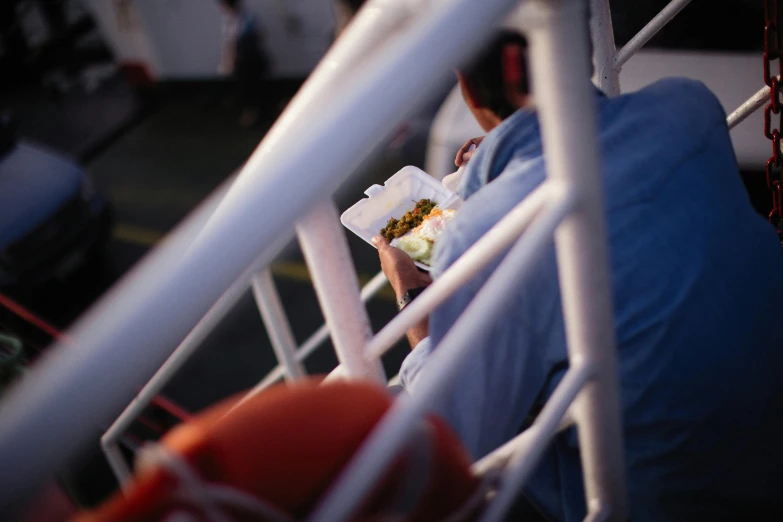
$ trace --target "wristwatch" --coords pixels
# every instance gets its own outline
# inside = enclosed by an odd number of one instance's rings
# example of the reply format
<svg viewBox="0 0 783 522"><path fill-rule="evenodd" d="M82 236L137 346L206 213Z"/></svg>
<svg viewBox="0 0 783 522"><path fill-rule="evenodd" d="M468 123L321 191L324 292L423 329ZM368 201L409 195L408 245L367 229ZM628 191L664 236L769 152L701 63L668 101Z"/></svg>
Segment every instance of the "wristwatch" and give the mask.
<svg viewBox="0 0 783 522"><path fill-rule="evenodd" d="M424 291L427 287L418 287L407 290L396 302L398 311L402 311L412 300Z"/></svg>

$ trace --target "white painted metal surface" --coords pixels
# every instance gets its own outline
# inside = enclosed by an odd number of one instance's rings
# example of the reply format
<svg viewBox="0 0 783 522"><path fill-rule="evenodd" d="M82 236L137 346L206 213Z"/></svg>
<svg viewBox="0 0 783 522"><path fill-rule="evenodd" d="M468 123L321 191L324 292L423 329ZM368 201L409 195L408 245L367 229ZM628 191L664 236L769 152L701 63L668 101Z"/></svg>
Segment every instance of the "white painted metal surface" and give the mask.
<svg viewBox="0 0 783 522"><path fill-rule="evenodd" d="M590 33L593 49L593 83L609 97L617 96L620 92L618 71L614 64L616 51L609 0L589 0L591 13L590 24Z"/></svg>
<svg viewBox="0 0 783 522"><path fill-rule="evenodd" d="M386 385L386 379L379 359L366 357L364 353L364 346L372 335L369 318L361 298L356 273L344 229L340 223L339 212L330 199L319 203L297 224L297 233L327 325L332 334L333 343L339 360L349 377L370 380L382 385Z"/></svg>
<svg viewBox="0 0 783 522"><path fill-rule="evenodd" d="M309 337L296 352L296 360L302 362L310 355L324 342L330 337L330 333L328 325L324 324ZM380 290L384 288L388 282L383 272L378 272L362 289L360 295L362 302L365 303L377 294ZM246 400L267 388L282 378L284 374L284 369L282 365L278 365L264 377L262 381L251 390L243 400Z"/></svg>
<svg viewBox="0 0 783 522"><path fill-rule="evenodd" d="M727 117L727 124L730 130L732 129L770 101L770 87L764 86L741 105ZM780 80L781 76L777 76L778 80Z"/></svg>
<svg viewBox="0 0 783 522"><path fill-rule="evenodd" d="M165 362L123 411L101 438L101 446L120 485L124 486L130 481L130 470L117 445L119 439L135 420L190 358L209 334L214 329L247 289L249 275L234 283L215 303Z"/></svg>
<svg viewBox="0 0 783 522"><path fill-rule="evenodd" d="M126 490L132 482L133 474L118 444L115 441L104 443L102 438L101 442L102 450L113 473L121 489ZM135 419L137 415L133 415L130 419Z"/></svg>
<svg viewBox="0 0 783 522"><path fill-rule="evenodd" d="M362 67L364 73L336 90L320 92L332 75L334 60L349 54L350 34L363 26L355 21L309 81L248 162L217 210L200 210L88 312L69 333L70 343L59 343L27 378L8 393L0 406L0 469L15 469L14 475L0 475L0 505L43 480L89 442L91 429L113 418L229 285L263 252L268 263L277 239L286 234L303 211L332 192L370 150L406 116L405 108L426 96L432 86L427 77L445 75L491 31L489 20L503 10L462 0L445 11L435 10L416 19L407 31L391 36L389 44L350 64ZM478 27L456 43L449 37L465 15L471 17ZM374 39L389 18L365 9L367 16L380 20L381 27L365 26L364 30ZM314 158L319 158L320 176L309 175L306 184L295 183L293 173L312 173ZM334 141L334 129L351 129L352 139ZM399 75L406 67L421 74ZM248 227L247 223L264 223L265 227ZM399 3L389 9L400 11ZM55 421L67 417L68 423Z"/></svg>
<svg viewBox="0 0 783 522"><path fill-rule="evenodd" d="M118 445L120 438L133 422L160 392L196 351L207 335L211 332L245 292L250 276L246 275L233 284L198 323L167 360L130 403L101 438L102 449L112 470L120 485L124 487L131 481L131 471ZM327 325L323 325L296 351L294 363L301 367L306 358L310 355L330 337ZM281 362L235 406L235 408L286 376L286 368ZM366 302L377 294L389 282L381 271L362 288L361 299ZM254 268L246 273L253 273Z"/></svg>
<svg viewBox="0 0 783 522"><path fill-rule="evenodd" d="M603 178L598 159L593 95L587 83L589 58L585 50L588 36L583 20L583 5L576 1L567 3L558 17L554 8L550 24L531 33L531 66L534 92L538 101L543 146L549 178L561 182L574 191L578 201L576 211L564 221L555 234L555 240L569 360L572 366L582 363L595 365L595 374L576 400L574 413L577 424L588 512L588 518L595 520L626 520L623 453L621 433L613 316L603 201ZM560 67L550 67L556 61Z"/></svg>
<svg viewBox="0 0 783 522"><path fill-rule="evenodd" d="M263 269L253 277L251 286L254 298L262 318L274 352L279 364L283 366L285 380L292 381L304 377L306 372L301 362L296 358L296 342L274 282L271 272L267 269Z"/></svg>

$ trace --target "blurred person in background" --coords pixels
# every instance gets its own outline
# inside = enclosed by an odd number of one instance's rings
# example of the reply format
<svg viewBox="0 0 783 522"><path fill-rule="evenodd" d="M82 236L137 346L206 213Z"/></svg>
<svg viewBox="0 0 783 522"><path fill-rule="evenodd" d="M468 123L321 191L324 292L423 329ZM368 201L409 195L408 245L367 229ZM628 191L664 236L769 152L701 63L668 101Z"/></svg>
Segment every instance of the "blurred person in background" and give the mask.
<svg viewBox="0 0 783 522"><path fill-rule="evenodd" d="M240 124L249 127L255 125L259 120L264 84L269 68L269 60L262 46L262 36L252 15L244 8L242 0L219 0L225 14L224 27L224 40L222 57L219 67L219 73L227 75L232 74L238 85L238 100L242 107L242 113L240 117Z"/></svg>

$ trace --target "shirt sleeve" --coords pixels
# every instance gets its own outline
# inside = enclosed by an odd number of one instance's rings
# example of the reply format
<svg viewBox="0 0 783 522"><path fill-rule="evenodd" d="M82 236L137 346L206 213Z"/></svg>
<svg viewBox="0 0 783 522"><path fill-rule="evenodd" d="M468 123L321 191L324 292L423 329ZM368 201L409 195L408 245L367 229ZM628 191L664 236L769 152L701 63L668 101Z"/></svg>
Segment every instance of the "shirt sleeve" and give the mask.
<svg viewBox="0 0 783 522"><path fill-rule="evenodd" d="M480 458L516 435L531 407L544 386L546 374L537 336L525 316L527 307L520 304L520 293L512 291L507 297L506 314L486 321L482 345L472 346L455 386L446 392L429 408L441 417L454 429L473 458ZM427 363L434 350L449 348L438 346L451 327L463 313L477 313L467 309L473 298L498 264L494 263L474 279L468 282L430 316L430 337L420 342L404 361L401 373L401 381L409 395L416 396L417 384L428 378L428 373L434 371ZM448 266L464 249L457 234L452 234L439 247L438 257Z"/></svg>
<svg viewBox="0 0 783 522"><path fill-rule="evenodd" d="M432 350L432 345L430 337L424 337L416 346L408 356L404 360L400 370L400 383L409 393L413 393L414 387L419 373L423 367Z"/></svg>

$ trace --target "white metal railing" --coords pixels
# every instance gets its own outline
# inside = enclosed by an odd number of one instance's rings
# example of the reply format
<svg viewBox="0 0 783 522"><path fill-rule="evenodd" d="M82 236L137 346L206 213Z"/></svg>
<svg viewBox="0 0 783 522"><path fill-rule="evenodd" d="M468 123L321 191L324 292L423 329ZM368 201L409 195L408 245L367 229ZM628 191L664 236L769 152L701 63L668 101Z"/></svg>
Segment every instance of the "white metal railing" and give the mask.
<svg viewBox="0 0 783 522"><path fill-rule="evenodd" d="M519 223L511 225L516 211L512 211L507 217L509 228L500 227L507 238L499 242L496 234L490 235L463 257L448 273L439 285L450 287L446 293L431 292L406 309L405 314L388 325L367 346L367 357L378 358L391 348L404 331L441 303L468 278L473 276L485 263L474 264L468 271L463 268L469 265L468 260L476 256L488 261L518 236L532 218L532 212ZM215 313L211 310L197 326L118 418L102 439L103 449L121 485L130 480L130 472L117 447L118 437L162 389L200 344L204 332L208 333L242 293L244 287L240 284L234 299L217 301ZM605 0L590 0L592 15L590 24L595 66L594 82L606 93L613 96L619 94L619 74L623 64L688 3L681 1L672 2L627 45L620 52L616 52L609 3ZM297 350L293 358L273 342L280 363L252 389L239 404L243 403L287 375L286 366L301 366L302 362L329 338L329 328L325 323ZM764 87L726 118L730 129L740 123L768 100L769 90ZM268 313L276 313L280 320L274 320L262 312L265 326L271 338L290 337L285 331L290 331L282 309L274 305ZM265 284L253 283L253 293L261 311L261 302L280 303L273 285L268 279ZM361 296L363 303L373 297L387 282L381 271L362 290ZM543 191L537 191L528 198L531 205L540 205ZM398 16L396 24L402 22L406 16Z"/></svg>
<svg viewBox="0 0 783 522"><path fill-rule="evenodd" d="M201 345L203 341L246 291L250 275L256 273L252 278L252 288L254 297L276 355L281 362L236 404L235 408L283 378L295 378L301 376L299 369L304 361L330 337L329 327L324 325L314 332L291 356L289 347L295 346L290 340L290 327L268 270L257 272L255 266L228 289L200 321L101 437L101 446L106 458L120 485L124 487L130 483L132 473L118 445L123 434L143 411L170 381ZM362 302L367 302L386 286L387 280L381 271L362 288L360 297ZM286 360L294 371L287 370Z"/></svg>
<svg viewBox="0 0 783 522"><path fill-rule="evenodd" d="M363 303L387 282L381 273L359 292L334 207L324 199L377 141L395 126L415 100L423 98L434 77L446 72L490 34L495 23L516 4L517 0L450 0L371 0L342 38L334 46L247 163L233 187L220 189L77 324L46 360L0 404L0 471L0 495L0 508L53 471L89 440L89 428L112 416L156 368L160 368L101 439L108 458L123 483L130 474L116 447L117 439L250 285L280 363L244 400L282 377L294 379L304 374L301 362L332 333L341 366L334 374L385 380L377 360L423 315L433 310L467 279L513 244L511 251L446 336L429 363L434 370L413 396L398 399L313 515L312 520L341 520L348 517L383 471L433 397L446 392L459 375L466 353L482 344L488 317L499 313L513 281L521 280L555 233L571 367L531 428L474 465L476 474L502 467L505 481L481 520L498 520L556 432L577 423L590 520L623 519L626 514L611 309L601 186L594 136L594 116L586 81L584 46L572 44L587 39L581 0L531 0L521 3L515 14L526 24L549 177L383 330L371 339ZM327 322L297 351L269 273L263 269L290 238L294 221ZM615 49L607 0L590 0L597 83L611 96L619 93L618 75L623 64L688 2L675 0L619 52ZM727 118L731 127L764 104L766 87ZM321 159L322 174L297 184L290 173L311 174L313 156ZM450 36L467 19L472 27L453 42ZM333 130L340 129L343 140L334 141ZM169 348L184 338L173 354Z"/></svg>
<svg viewBox="0 0 783 522"><path fill-rule="evenodd" d="M335 350L340 361L349 375L375 381L382 385L387 382L379 359L365 358L364 347L372 335L369 318L361 299L355 271L344 230L340 222L339 213L331 200L317 204L297 225L297 233L304 256L310 270L315 289L325 317L326 324L330 329Z"/></svg>
<svg viewBox="0 0 783 522"><path fill-rule="evenodd" d="M731 129L743 121L752 114L770 101L770 87L764 86L727 117L727 124L730 130ZM780 82L781 77L778 74L777 78Z"/></svg>
<svg viewBox="0 0 783 522"><path fill-rule="evenodd" d="M613 60L615 69L619 72L620 68L640 49L688 4L692 0L672 0L669 4L644 27L628 42L616 54Z"/></svg>
<svg viewBox="0 0 783 522"><path fill-rule="evenodd" d="M630 40L621 49L617 50L614 43L610 8L608 0L590 0L592 15L591 24L595 66L594 77L595 82L608 96L615 96L620 93L619 76L623 65L651 39L692 0L673 0Z"/></svg>
<svg viewBox="0 0 783 522"><path fill-rule="evenodd" d="M427 99L438 85L431 80L451 73L452 66L469 57L492 32L495 23L516 1L492 0L476 3L471 0L423 1L373 0L343 37L339 39L246 164L218 205L208 204L199 209L89 310L69 331L69 341L57 344L30 375L7 393L0 407L0 469L15 472L0 474L0 504L8 502L37 483L91 441L91 428L115 416L229 286L257 259L260 267L268 264L297 220L317 202L326 199L379 141L396 127L419 100ZM385 32L384 45L354 51L364 37L376 41ZM453 30L470 20L472 29L455 41ZM412 17L405 28L389 27L388 21ZM334 140L336 129L342 139Z"/></svg>
<svg viewBox="0 0 783 522"><path fill-rule="evenodd" d="M589 0L592 12L591 29L594 51L594 62L595 66L594 81L607 95L614 96L620 94L619 77L623 65L688 4L692 0L673 0L638 33L620 49L616 50L613 37L611 14L608 0ZM727 126L732 129L764 105L769 99L770 88L765 86L761 88L727 117Z"/></svg>
<svg viewBox="0 0 783 522"><path fill-rule="evenodd" d="M253 295L265 325L269 325L267 329L271 344L276 357L284 369L283 373L286 380L293 381L305 376L306 372L302 363L296 356L296 342L287 317L284 310L269 269L264 269L253 277L252 286Z"/></svg>

